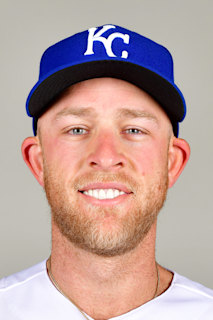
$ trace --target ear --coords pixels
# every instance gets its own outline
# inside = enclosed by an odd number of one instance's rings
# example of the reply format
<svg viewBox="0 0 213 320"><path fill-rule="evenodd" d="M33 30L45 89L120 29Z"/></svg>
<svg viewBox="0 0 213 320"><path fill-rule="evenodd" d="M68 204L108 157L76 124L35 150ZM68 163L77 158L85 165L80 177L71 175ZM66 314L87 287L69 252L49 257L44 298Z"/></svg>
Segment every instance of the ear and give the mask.
<svg viewBox="0 0 213 320"><path fill-rule="evenodd" d="M189 159L190 153L190 148L188 143L184 140L179 138L173 137L172 136L169 149L168 160L168 169L169 187L172 187L180 175Z"/></svg>
<svg viewBox="0 0 213 320"><path fill-rule="evenodd" d="M35 137L29 137L24 140L22 146L22 155L25 162L39 183L42 187L44 186L43 175L43 162L42 151L40 143L38 138L37 136Z"/></svg>

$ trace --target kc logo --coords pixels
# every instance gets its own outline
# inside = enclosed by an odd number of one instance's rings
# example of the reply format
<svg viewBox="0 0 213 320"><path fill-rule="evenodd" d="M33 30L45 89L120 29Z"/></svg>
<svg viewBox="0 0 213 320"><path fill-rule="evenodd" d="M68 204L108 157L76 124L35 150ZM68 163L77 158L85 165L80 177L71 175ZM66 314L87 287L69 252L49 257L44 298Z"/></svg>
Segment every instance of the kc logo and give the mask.
<svg viewBox="0 0 213 320"><path fill-rule="evenodd" d="M112 50L112 45L113 41L117 38L121 38L125 44L129 44L129 42L130 38L128 34L124 34L117 32L115 32L110 35L106 38L102 36L107 30L116 28L115 26L111 25L104 25L101 30L95 33L96 29L98 28L91 28L87 31L89 32L88 39L87 49L84 55L90 55L94 54L93 48L93 44L96 40L100 42L104 45L106 52L109 57L116 57ZM121 58L127 59L128 57L128 53L125 49L123 52L122 50L122 54Z"/></svg>

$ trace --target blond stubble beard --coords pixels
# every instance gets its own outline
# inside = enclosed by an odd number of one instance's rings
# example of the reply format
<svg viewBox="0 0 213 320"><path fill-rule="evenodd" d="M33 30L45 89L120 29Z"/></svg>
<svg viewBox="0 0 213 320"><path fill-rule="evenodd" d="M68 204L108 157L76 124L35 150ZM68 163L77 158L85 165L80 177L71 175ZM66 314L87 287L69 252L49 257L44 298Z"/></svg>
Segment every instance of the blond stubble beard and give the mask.
<svg viewBox="0 0 213 320"><path fill-rule="evenodd" d="M44 160L44 174L45 190L48 201L51 208L52 218L63 236L65 236L71 243L80 248L98 255L106 257L110 257L124 254L137 247L143 240L156 220L157 216L165 201L168 187L168 179L167 164L164 170L156 176L154 181L148 186L139 183L124 173L112 174L91 173L71 181L66 187L60 174L56 174L55 168L49 168ZM86 212L80 207L78 201L80 197L77 193L79 189L89 183L96 182L112 182L114 181L122 183L128 187L133 191L132 198L132 207L124 215L122 205L101 208L98 206L88 205ZM109 227L105 225L109 219L113 220Z"/></svg>

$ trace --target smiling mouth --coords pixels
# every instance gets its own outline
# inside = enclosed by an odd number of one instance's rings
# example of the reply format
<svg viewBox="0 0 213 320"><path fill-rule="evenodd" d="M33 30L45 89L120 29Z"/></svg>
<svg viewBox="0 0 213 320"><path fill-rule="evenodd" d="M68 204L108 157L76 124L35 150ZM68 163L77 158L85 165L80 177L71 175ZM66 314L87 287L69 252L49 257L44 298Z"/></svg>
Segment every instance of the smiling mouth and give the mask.
<svg viewBox="0 0 213 320"><path fill-rule="evenodd" d="M86 191L79 191L82 193L88 196L95 198L95 199L104 200L118 198L116 197L126 194L128 194L124 192L117 189L90 189Z"/></svg>
<svg viewBox="0 0 213 320"><path fill-rule="evenodd" d="M103 189L99 188L101 189L95 189L79 190L79 191L87 196L100 200L109 200L114 199L118 197L123 195L127 195L133 192L126 192L115 188Z"/></svg>
<svg viewBox="0 0 213 320"><path fill-rule="evenodd" d="M114 202L112 203L118 203L115 201L119 201L125 198L129 195L133 193L131 189L131 188L124 184L119 182L111 182L107 181L109 182L91 182L86 185L85 185L78 189L78 191L84 195L88 200L91 199L91 202L94 198L95 203L100 201L106 204L109 204L110 200Z"/></svg>

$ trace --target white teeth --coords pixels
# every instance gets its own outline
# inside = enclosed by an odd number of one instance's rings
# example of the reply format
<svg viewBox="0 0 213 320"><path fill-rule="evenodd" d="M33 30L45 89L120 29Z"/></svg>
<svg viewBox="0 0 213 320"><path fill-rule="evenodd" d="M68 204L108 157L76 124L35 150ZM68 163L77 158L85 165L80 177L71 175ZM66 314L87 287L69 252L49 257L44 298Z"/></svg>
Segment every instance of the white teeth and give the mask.
<svg viewBox="0 0 213 320"><path fill-rule="evenodd" d="M100 200L108 199L112 199L124 194L125 194L125 192L115 189L91 189L87 191L83 191L83 193L90 196Z"/></svg>
<svg viewBox="0 0 213 320"><path fill-rule="evenodd" d="M119 196L120 193L119 190L114 190L114 195L115 197Z"/></svg>
<svg viewBox="0 0 213 320"><path fill-rule="evenodd" d="M108 189L107 192L107 198L109 199L113 199L114 197L114 193L112 189Z"/></svg>
<svg viewBox="0 0 213 320"><path fill-rule="evenodd" d="M92 192L92 196L99 199L99 191L97 190L93 190Z"/></svg>
<svg viewBox="0 0 213 320"><path fill-rule="evenodd" d="M88 190L88 194L89 196L93 196L93 190Z"/></svg>
<svg viewBox="0 0 213 320"><path fill-rule="evenodd" d="M105 199L106 198L105 191L102 189L100 189L98 197L100 198L98 199Z"/></svg>

